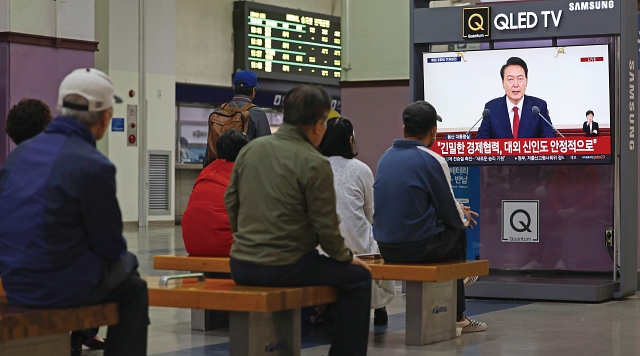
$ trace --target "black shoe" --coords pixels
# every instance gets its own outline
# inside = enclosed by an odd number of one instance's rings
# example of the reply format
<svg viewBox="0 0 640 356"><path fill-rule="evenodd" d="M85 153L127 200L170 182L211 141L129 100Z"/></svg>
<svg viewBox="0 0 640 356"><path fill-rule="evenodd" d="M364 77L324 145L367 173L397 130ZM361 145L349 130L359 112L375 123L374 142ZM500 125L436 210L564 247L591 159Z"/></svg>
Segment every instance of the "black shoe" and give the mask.
<svg viewBox="0 0 640 356"><path fill-rule="evenodd" d="M82 345L82 332L80 331L73 331L70 336L71 356L79 356L81 355Z"/></svg>
<svg viewBox="0 0 640 356"><path fill-rule="evenodd" d="M380 326L389 324L388 323L388 316L387 312L386 307L382 307L374 310L374 325Z"/></svg>
<svg viewBox="0 0 640 356"><path fill-rule="evenodd" d="M82 344L88 347L89 349L94 350L104 350L105 348L106 338L105 341L100 341L94 338L90 338L92 339L87 339L82 341Z"/></svg>
<svg viewBox="0 0 640 356"><path fill-rule="evenodd" d="M318 321L317 319L316 325L329 328L333 328L335 326L336 318L336 303L330 303L325 305L325 310L322 314L318 316Z"/></svg>

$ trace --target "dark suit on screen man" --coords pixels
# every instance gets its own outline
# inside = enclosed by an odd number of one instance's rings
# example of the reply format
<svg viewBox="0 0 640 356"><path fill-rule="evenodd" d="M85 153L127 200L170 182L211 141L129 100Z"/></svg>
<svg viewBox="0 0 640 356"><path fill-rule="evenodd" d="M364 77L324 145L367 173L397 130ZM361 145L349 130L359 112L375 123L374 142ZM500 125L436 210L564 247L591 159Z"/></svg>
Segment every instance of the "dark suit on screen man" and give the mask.
<svg viewBox="0 0 640 356"><path fill-rule="evenodd" d="M512 57L501 67L500 74L505 95L485 103L485 109L489 109L490 114L484 118L475 138L511 139L516 138L551 138L556 137L548 114L547 104L544 100L531 96L525 95L528 83L528 67L524 60L518 57ZM533 106L540 108L540 115L532 113ZM542 114L549 123L545 122L541 116Z"/></svg>

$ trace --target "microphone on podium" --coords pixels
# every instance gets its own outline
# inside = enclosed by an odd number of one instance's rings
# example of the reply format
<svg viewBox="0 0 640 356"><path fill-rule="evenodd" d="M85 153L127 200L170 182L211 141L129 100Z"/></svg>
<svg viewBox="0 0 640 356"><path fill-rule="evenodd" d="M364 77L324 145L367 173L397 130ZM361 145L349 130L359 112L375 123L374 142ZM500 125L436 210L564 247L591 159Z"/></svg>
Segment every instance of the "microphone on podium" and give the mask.
<svg viewBox="0 0 640 356"><path fill-rule="evenodd" d="M489 116L490 114L490 110L486 108L485 108L482 113L482 117L475 122L474 125L464 134L469 134L472 129L477 125L480 120Z"/></svg>
<svg viewBox="0 0 640 356"><path fill-rule="evenodd" d="M564 135L561 134L540 112L540 111L539 107L535 106L532 107L532 112L534 115L538 115L549 125L554 129L556 133L557 133L562 137L564 138Z"/></svg>

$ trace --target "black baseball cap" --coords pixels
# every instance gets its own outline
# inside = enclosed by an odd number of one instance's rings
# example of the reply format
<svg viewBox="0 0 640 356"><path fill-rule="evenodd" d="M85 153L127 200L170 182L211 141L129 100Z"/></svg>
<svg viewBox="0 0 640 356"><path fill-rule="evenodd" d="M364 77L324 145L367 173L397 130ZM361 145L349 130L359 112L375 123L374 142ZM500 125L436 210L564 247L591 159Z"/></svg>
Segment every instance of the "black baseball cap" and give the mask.
<svg viewBox="0 0 640 356"><path fill-rule="evenodd" d="M438 122L442 122L442 118L437 113L435 108L429 103L423 100L419 100L414 102L405 108L402 115L405 128L405 132L409 133L420 134L424 133Z"/></svg>

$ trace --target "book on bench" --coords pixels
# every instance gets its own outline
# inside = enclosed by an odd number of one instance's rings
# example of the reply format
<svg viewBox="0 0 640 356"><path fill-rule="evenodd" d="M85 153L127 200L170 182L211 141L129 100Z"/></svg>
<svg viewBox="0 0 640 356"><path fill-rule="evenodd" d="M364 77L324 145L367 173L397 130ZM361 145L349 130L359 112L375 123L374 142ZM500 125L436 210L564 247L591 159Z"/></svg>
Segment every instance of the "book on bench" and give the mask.
<svg viewBox="0 0 640 356"><path fill-rule="evenodd" d="M374 259L381 258L381 255L378 253L366 253L364 254L355 254L355 257L362 258L370 258Z"/></svg>

